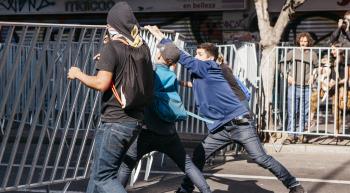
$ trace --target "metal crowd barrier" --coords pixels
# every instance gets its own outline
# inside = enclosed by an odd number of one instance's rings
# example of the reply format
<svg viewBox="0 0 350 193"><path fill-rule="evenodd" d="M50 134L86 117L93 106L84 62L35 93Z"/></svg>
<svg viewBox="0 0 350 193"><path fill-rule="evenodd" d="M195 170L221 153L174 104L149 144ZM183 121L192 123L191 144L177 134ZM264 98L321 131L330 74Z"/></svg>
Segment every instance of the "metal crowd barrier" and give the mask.
<svg viewBox="0 0 350 193"><path fill-rule="evenodd" d="M350 130L348 126L348 118L347 113L350 108L349 72L349 48L321 47L315 47L307 48L303 50L299 47L277 47L271 52L270 59L275 66L275 75L272 110L270 114L266 129L262 130L263 132L274 133L285 133L299 135L313 135L343 137L350 137ZM314 61L310 64L310 70L306 69L311 57ZM288 75L290 75L295 83L292 82L288 83ZM296 81L293 77L300 77L301 81ZM301 71L296 70L298 64ZM303 53L300 57L298 53ZM289 57L286 56L289 52ZM303 92L303 95L298 94Z"/></svg>
<svg viewBox="0 0 350 193"><path fill-rule="evenodd" d="M106 30L105 26L79 25L45 24L0 22L0 32L4 38L0 43L0 135L1 139L0 152L0 192L24 189L60 183L67 183L63 191L68 189L70 182L88 178L94 142L94 132L99 124L100 101L99 93L84 86L78 81L67 80L67 70L74 65L79 67L90 75L95 73L93 57L98 53L102 45ZM155 38L146 31L141 30L141 34L150 47L153 55L156 47ZM174 39L180 37L169 31L163 31L168 38ZM177 44L182 44L180 40Z"/></svg>

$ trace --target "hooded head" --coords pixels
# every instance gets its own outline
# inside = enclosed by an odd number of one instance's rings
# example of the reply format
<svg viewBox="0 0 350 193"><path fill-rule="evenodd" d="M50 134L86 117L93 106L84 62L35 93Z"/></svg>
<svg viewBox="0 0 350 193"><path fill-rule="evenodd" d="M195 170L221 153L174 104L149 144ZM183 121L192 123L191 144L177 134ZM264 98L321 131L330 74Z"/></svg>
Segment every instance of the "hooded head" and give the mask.
<svg viewBox="0 0 350 193"><path fill-rule="evenodd" d="M122 1L115 4L109 11L107 17L107 23L116 30L122 35L132 42L135 42L136 39L138 39L139 33L139 24L135 17L131 8L126 2Z"/></svg>

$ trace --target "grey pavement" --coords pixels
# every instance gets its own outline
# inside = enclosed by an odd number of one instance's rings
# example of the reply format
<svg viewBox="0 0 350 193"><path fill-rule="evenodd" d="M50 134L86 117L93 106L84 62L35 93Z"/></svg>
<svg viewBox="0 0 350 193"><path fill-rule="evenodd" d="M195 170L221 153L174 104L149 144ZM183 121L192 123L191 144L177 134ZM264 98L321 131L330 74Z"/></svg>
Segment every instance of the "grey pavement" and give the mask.
<svg viewBox="0 0 350 193"><path fill-rule="evenodd" d="M269 154L273 156L288 168L292 174L296 176L306 188L308 193L350 193L350 146L310 144L295 144L282 146L281 152L276 152L272 144L265 144L265 147ZM288 190L276 179L272 175L269 171L258 166L249 159L245 152L241 152L236 155L233 151L229 151L224 155L216 155L214 159L206 165L204 172L208 183L214 193L288 193ZM143 180L144 173L140 174L139 178L133 187L127 187L128 192L133 193L167 193L174 192L180 184L183 175L169 158L166 157L165 166L160 166L161 154L157 153L155 157L150 177L147 182ZM72 183L67 193L71 193L84 192L87 184L86 180ZM51 192L62 192L63 185L54 185L50 187ZM46 192L47 189L41 188L29 190L31 192ZM143 169L147 161L143 160ZM186 150L190 153L192 148Z"/></svg>
<svg viewBox="0 0 350 193"><path fill-rule="evenodd" d="M306 188L308 193L350 193L350 152L345 153L341 151L330 152L328 151L305 151L305 146L303 151L282 151L278 153L271 148L268 153L273 156L288 168L292 174L296 176ZM227 156L216 156L212 165L207 165L204 172L213 192L218 193L230 192L235 193L287 193L288 191L278 180L274 178L270 172L260 167L251 161L245 153L234 155L233 152L228 152ZM165 168L160 168L156 160L150 178L147 182L141 179L143 174L140 175L140 179L133 187L129 187L128 191L134 193L167 193L174 192L180 183L183 176L170 160L167 160ZM305 145L289 145L286 149L300 148ZM323 147L329 150L333 147ZM341 148L350 148L344 146Z"/></svg>

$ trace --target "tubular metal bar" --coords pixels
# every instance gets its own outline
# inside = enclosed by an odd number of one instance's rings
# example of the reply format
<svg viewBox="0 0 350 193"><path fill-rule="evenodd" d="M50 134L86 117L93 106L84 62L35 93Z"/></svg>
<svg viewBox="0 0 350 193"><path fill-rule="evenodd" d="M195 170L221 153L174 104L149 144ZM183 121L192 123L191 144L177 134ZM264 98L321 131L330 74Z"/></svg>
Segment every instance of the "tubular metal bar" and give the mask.
<svg viewBox="0 0 350 193"><path fill-rule="evenodd" d="M326 115L325 126L325 133L328 133L328 116L327 117ZM329 104L328 105L329 101L327 99L326 102L326 114L328 115L329 110L328 106ZM328 49L328 52L327 57L329 61L330 59L330 49ZM327 81L329 82L330 81L330 77L327 77ZM327 94L329 97L329 89L327 89Z"/></svg>
<svg viewBox="0 0 350 193"><path fill-rule="evenodd" d="M299 104L296 105L299 105L299 132L303 132L301 130L303 124L305 123L301 121L303 120L302 118L304 114L303 115L304 109L304 105L305 97L303 97L305 88L304 87L302 83L301 91L301 95L299 100ZM305 69L305 65L301 65L301 80L304 81L305 79L305 75L304 71ZM302 47L301 52L301 64L304 64L305 59L304 58L305 51ZM295 130L297 133L296 125L298 124L295 124Z"/></svg>
<svg viewBox="0 0 350 193"><path fill-rule="evenodd" d="M275 91L275 99L279 98L278 97L278 86L279 88L278 76L277 76L279 68L278 67L278 52L274 52L276 53L275 58L275 67L274 65L275 69L275 86L276 84ZM277 116L278 110L277 112L278 106L277 106L278 104L278 100L275 100L275 103L273 108L274 108L273 112L274 120L274 130L277 130L277 120L278 114Z"/></svg>
<svg viewBox="0 0 350 193"><path fill-rule="evenodd" d="M53 182L47 181L39 183L35 183L31 184L21 185L17 187L11 186L13 187L10 187L0 188L0 192L6 192L15 191L20 189L24 189L40 187L48 185L52 185L57 184L66 183L70 181L76 181L83 180L87 177L79 177L75 178L71 178L59 180Z"/></svg>
<svg viewBox="0 0 350 193"><path fill-rule="evenodd" d="M318 79L317 82L317 113L316 111L317 115L318 115L320 114L320 91L319 93L321 86L320 87L321 83L320 79ZM316 132L319 133L319 116L318 116L317 116L316 125ZM321 68L318 69L318 74L321 74ZM321 57L319 57L319 65L321 62ZM321 56L321 50L319 50L319 56Z"/></svg>
<svg viewBox="0 0 350 193"><path fill-rule="evenodd" d="M283 96L283 109L289 108L285 106L288 104L286 103L287 99L287 88L286 90L288 83L288 77L286 78L284 78L284 84L283 91L284 89ZM287 74L287 56L286 58L287 53L287 49L285 47L284 52L285 55L284 60L284 74ZM283 110L283 131L286 131L285 127L284 127L286 123L286 112L287 111Z"/></svg>
<svg viewBox="0 0 350 193"><path fill-rule="evenodd" d="M66 193L72 181L68 181L68 183L67 181L62 192L65 193Z"/></svg>
<svg viewBox="0 0 350 193"><path fill-rule="evenodd" d="M30 168L28 167L32 167L32 165L30 164L26 164L23 166ZM9 164L3 163L1 163L0 166L6 166ZM13 164L13 166L18 167L22 166L19 164ZM58 166L59 169L64 169L64 166ZM48 166L48 168L52 169L55 167L53 166ZM69 167L67 168L69 169L75 169L75 167L71 167L73 166ZM36 168L43 168L40 166L36 166ZM77 169L84 169L84 167L80 167Z"/></svg>
<svg viewBox="0 0 350 193"><path fill-rule="evenodd" d="M308 131L306 132L310 132L311 120L310 115L311 115L310 111L311 113L311 105L310 105L312 90L312 84L310 84L309 88L306 89L309 89L309 95L303 98L308 97L309 101L309 105L308 109L306 109L308 112L308 116L306 117L307 119L307 129ZM309 78L310 76L309 80L310 79L312 78L313 66L314 65L312 57L313 50L311 49L309 53L310 69ZM304 126L304 130L305 132L305 128ZM304 100L306 100L305 98Z"/></svg>
<svg viewBox="0 0 350 193"><path fill-rule="evenodd" d="M230 61L228 61L231 66L232 64L231 68L233 69L233 65L234 65L233 61L233 57L234 51L233 53L234 49L234 47L235 46L231 45L230 52L229 57L230 55L229 60Z"/></svg>
<svg viewBox="0 0 350 193"><path fill-rule="evenodd" d="M98 99L100 95L99 91L96 95L95 99L88 122L87 128L85 134L83 138L82 147L80 148L80 152L78 153L77 164L76 164L73 176L73 178L77 177L77 174L83 152L83 150L85 147L86 142L88 134L92 124L93 118L94 113L97 105ZM93 151L93 147L94 147L92 144L90 151ZM87 161L88 163L91 157L89 156ZM85 167L85 171L86 171L87 171L89 167Z"/></svg>
<svg viewBox="0 0 350 193"><path fill-rule="evenodd" d="M296 101L295 97L296 97L295 91L296 93L296 88L294 87L292 87L292 102L291 106L292 112L295 112L295 99ZM294 128L296 128L296 122L295 124L296 116L298 115L292 114L292 118L293 116L291 123L291 128L290 128L294 133ZM296 72L296 64L295 60L293 60L292 64L293 68L292 66L293 78L295 82ZM296 49L295 51L296 48L293 48L293 58L295 58L296 52L295 54Z"/></svg>
<svg viewBox="0 0 350 193"><path fill-rule="evenodd" d="M344 89L343 94L344 101L343 108L344 106L343 111L343 122L342 120L343 126L342 133L345 134L345 129L346 123L345 125L346 119L347 102L349 100L348 97L348 82L350 81L346 81L349 80L349 66L347 65L345 67L345 80L344 87L345 91ZM349 55L348 50L344 50L345 52L345 64L347 64L348 64L349 60L348 62L348 57Z"/></svg>
<svg viewBox="0 0 350 193"><path fill-rule="evenodd" d="M338 87L339 83L339 60L335 60L336 62L335 66L336 70L336 81L335 81L337 86L335 86L335 104L332 104L336 106L334 108L333 106L334 112L334 118L333 118L335 125L334 123L333 131L335 135L337 132L337 124L339 124L337 119L339 116L338 110L339 108L339 103L338 105L339 97L339 91ZM336 53L339 58L339 49L336 49Z"/></svg>
<svg viewBox="0 0 350 193"><path fill-rule="evenodd" d="M2 70L2 69L5 65L5 62L7 57L6 57L8 53L10 43L12 39L15 27L11 25L10 30L8 30L9 35L7 35L5 43L5 48L2 55L1 54L0 69L0 74Z"/></svg>
<svg viewBox="0 0 350 193"><path fill-rule="evenodd" d="M10 22L0 21L0 26L3 25L20 26L30 26L47 27L57 27L72 28L76 28L76 27L89 29L93 29L106 28L106 25L89 25L65 24L61 24L43 23L39 23L21 22Z"/></svg>
<svg viewBox="0 0 350 193"><path fill-rule="evenodd" d="M291 134L296 134L300 135L304 134L316 136L334 136L334 133L333 135L330 133L325 133L321 132L319 133L315 133L311 132L313 133L301 132L287 132ZM284 131L280 131L268 130L261 130L261 132L268 133L285 133ZM339 134L335 136L342 137L349 137L349 135L347 134Z"/></svg>

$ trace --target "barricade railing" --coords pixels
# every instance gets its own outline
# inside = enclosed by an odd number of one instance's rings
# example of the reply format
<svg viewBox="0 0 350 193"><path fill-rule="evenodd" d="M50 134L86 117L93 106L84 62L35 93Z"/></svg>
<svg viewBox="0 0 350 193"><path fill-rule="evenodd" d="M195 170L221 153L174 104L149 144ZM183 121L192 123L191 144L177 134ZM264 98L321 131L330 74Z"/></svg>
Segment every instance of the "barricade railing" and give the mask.
<svg viewBox="0 0 350 193"><path fill-rule="evenodd" d="M66 80L68 69L72 66L80 67L83 71L89 74L95 74L95 62L93 58L99 51L102 46L106 30L106 26L20 23L6 22L0 22L0 32L4 40L0 43L0 103L0 127L1 131L0 160L0 192L10 191L78 180L88 178L94 142L94 132L99 124L100 103L99 99L100 94L84 86L78 81ZM155 53L156 43L155 39L149 32L142 30L141 35L151 49L151 54ZM173 40L176 36L172 31L164 31L167 37Z"/></svg>
<svg viewBox="0 0 350 193"><path fill-rule="evenodd" d="M22 23L0 22L0 32L4 38L0 45L0 87L0 117L1 140L0 153L0 191L10 191L79 180L88 177L94 141L94 131L99 126L100 94L84 86L78 81L70 81L66 78L68 70L71 66L77 66L90 75L95 73L95 62L93 58L102 47L106 30L105 26L44 24ZM235 45L218 45L227 63L234 67L234 74L244 81L251 90L255 92L256 71L257 67L255 45L245 44L237 50ZM183 133L198 134L202 135L207 133L204 122L189 116L187 121L177 123L177 131ZM180 94L185 104L186 109L197 114L192 89L180 88ZM155 56L157 40L147 31L142 30L141 35L150 48L152 56ZM163 31L167 37L173 40L181 48L185 47L181 36L170 31ZM178 64L177 73L179 80L190 81L189 73ZM18 38L14 39L14 32Z"/></svg>
<svg viewBox="0 0 350 193"><path fill-rule="evenodd" d="M275 76L273 94L272 112L270 114L267 126L262 132L276 133L287 133L290 135L313 135L343 137L350 137L350 131L348 125L347 113L350 108L349 72L349 48L329 47L312 47L308 48L292 47L275 47L270 55L270 63L275 65Z"/></svg>
<svg viewBox="0 0 350 193"><path fill-rule="evenodd" d="M0 151L1 171L1 186L0 191L9 191L84 178L87 174L91 157L92 147L91 142L87 143L93 124L98 124L98 120L94 120L98 95L83 87L75 81L66 80L67 67L75 65L91 73L93 63L90 58L97 53L102 44L105 28L93 26L66 26L39 24L10 23L0 22L2 32L6 34L1 53L0 69L2 90L1 89L0 117L3 123L2 128L2 139ZM13 42L12 37L15 32L19 38L19 42ZM87 111L89 100L95 100ZM73 42L77 42L77 46L73 47ZM57 31L56 37L52 36ZM75 129L70 131L70 127Z"/></svg>

